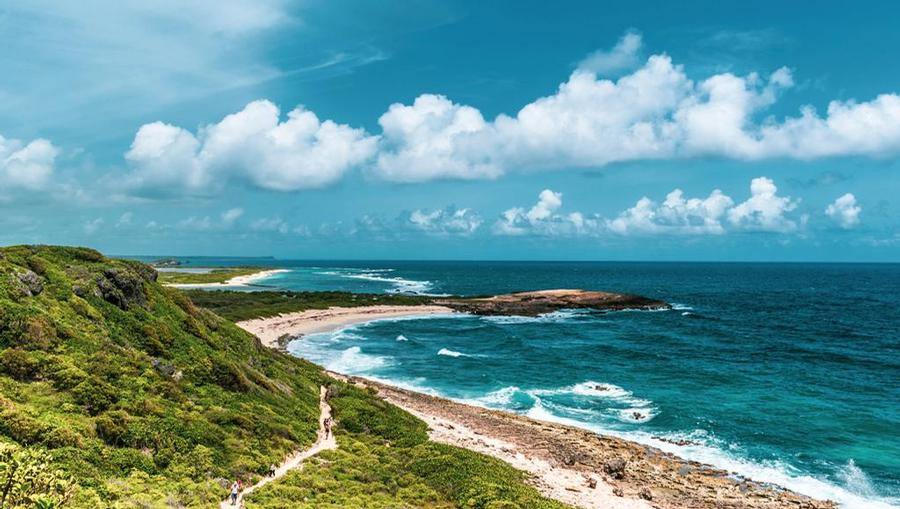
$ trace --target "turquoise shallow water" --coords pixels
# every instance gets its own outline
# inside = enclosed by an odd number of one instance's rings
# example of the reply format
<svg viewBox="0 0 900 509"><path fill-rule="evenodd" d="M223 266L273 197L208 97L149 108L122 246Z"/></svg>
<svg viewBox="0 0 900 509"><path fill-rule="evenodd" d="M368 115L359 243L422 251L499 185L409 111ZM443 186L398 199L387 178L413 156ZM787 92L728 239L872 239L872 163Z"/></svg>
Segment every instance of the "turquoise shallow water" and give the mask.
<svg viewBox="0 0 900 509"><path fill-rule="evenodd" d="M635 292L676 303L673 311L608 313L562 312L536 318L455 316L375 322L293 342L290 351L336 370L373 377L460 400L624 436L759 480L773 482L813 496L832 498L850 508L900 506L900 265L592 263L505 263L377 262L341 264L278 262L294 269L260 283L291 289L343 289L357 291L480 294L551 288L581 288ZM679 447L667 440L689 440Z"/></svg>

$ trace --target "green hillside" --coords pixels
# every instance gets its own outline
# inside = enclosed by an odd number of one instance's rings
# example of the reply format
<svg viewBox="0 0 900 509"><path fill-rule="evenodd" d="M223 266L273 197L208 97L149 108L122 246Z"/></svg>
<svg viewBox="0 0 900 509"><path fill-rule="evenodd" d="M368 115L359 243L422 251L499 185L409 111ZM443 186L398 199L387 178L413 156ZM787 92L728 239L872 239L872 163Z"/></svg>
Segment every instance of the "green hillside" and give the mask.
<svg viewBox="0 0 900 509"><path fill-rule="evenodd" d="M324 455L330 462L312 464L255 494L248 507L344 507L353 500L352 507L459 507L474 508L559 507L522 483L522 474L484 456L427 442L422 422L365 392L332 380L315 365L262 347L258 340L212 312L194 305L181 291L161 286L153 269L138 262L108 259L92 249L19 246L0 249L0 509L33 507L142 508L213 507L225 497L228 480L239 476L250 482L291 451L313 443L317 426L319 385L328 385L338 425L338 451Z"/></svg>
<svg viewBox="0 0 900 509"><path fill-rule="evenodd" d="M11 247L0 251L0 442L49 452L54 466L74 476L73 506L95 507L107 505L166 507L165 500L189 506L224 499L225 490L216 479L261 472L295 447L314 441L318 411L318 387L323 377L315 365L267 350L253 337L212 313L197 307L176 290L155 284L155 271L140 263L107 259L95 251L75 248Z"/></svg>

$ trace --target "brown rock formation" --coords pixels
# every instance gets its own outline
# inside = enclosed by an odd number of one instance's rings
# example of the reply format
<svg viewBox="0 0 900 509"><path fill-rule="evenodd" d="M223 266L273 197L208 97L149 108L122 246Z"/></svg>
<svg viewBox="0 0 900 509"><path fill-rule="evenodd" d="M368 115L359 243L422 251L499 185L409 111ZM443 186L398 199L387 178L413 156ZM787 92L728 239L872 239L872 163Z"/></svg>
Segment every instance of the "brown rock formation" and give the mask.
<svg viewBox="0 0 900 509"><path fill-rule="evenodd" d="M450 307L457 311L480 315L505 315L534 316L564 309L589 309L601 311L610 310L643 309L667 309L671 307L668 303L638 295L568 289L532 291L477 298L457 298L435 299L434 304Z"/></svg>

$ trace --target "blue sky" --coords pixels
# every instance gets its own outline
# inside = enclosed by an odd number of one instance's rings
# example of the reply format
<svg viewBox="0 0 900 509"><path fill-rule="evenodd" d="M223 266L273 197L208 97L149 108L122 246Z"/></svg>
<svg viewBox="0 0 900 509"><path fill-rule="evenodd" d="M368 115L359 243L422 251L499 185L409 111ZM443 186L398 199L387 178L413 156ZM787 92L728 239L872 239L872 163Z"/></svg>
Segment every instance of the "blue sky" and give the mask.
<svg viewBox="0 0 900 509"><path fill-rule="evenodd" d="M642 2L640 6L595 2L371 2L205 1L191 2L18 2L0 6L0 244L55 243L87 245L115 254L273 255L285 258L900 261L900 68L896 64L900 6L893 2L817 3L758 2L743 8L716 2Z"/></svg>

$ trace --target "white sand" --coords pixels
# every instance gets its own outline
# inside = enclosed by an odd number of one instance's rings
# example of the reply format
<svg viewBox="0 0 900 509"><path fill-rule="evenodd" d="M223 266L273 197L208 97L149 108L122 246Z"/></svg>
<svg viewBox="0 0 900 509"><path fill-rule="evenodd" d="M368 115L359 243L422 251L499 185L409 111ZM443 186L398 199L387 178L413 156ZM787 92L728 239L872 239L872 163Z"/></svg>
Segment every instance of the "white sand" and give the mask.
<svg viewBox="0 0 900 509"><path fill-rule="evenodd" d="M432 305L404 306L376 305L374 306L348 307L331 307L327 309L311 310L237 322L238 326L255 335L268 347L279 348L278 339L284 335L296 336L331 331L350 325L368 322L381 319L454 313L452 309L445 307Z"/></svg>
<svg viewBox="0 0 900 509"><path fill-rule="evenodd" d="M653 505L642 499L621 497L614 494L611 487L598 477L589 477L577 471L553 465L504 440L475 432L462 424L439 416L421 412L391 398L390 402L417 416L429 425L429 437L434 441L457 446L492 456L534 476L532 483L543 495L583 509L652 509ZM272 317L238 322L239 326L258 337L265 346L279 348L278 339L286 334L293 336L335 330L347 325L387 318L453 313L450 308L439 306L386 306L382 305L351 308L334 307L323 310L311 310ZM339 374L332 374L337 378L347 380ZM595 487L590 487L589 481L595 481Z"/></svg>
<svg viewBox="0 0 900 509"><path fill-rule="evenodd" d="M178 288L207 288L244 286L248 286L259 280L264 279L272 275L280 273L291 272L287 269L272 269L261 271L247 275L237 276L220 283L174 283L166 285L167 286Z"/></svg>

